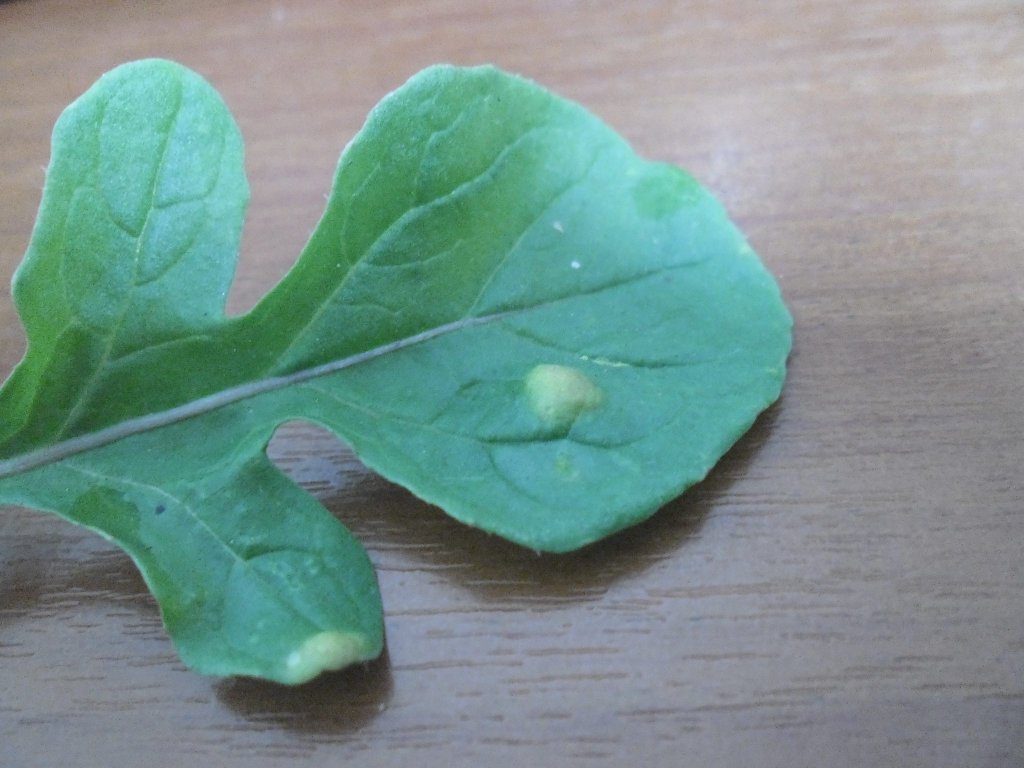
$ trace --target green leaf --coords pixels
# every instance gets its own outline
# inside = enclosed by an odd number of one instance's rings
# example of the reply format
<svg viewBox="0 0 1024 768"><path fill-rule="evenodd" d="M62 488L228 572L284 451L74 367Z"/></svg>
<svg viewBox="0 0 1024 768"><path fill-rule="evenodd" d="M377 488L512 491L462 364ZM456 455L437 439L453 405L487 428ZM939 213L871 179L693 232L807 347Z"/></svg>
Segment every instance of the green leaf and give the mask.
<svg viewBox="0 0 1024 768"><path fill-rule="evenodd" d="M775 283L717 202L685 172L640 159L618 135L582 108L494 68L431 67L384 99L343 154L323 218L292 271L251 313L234 319L222 315L247 197L239 133L217 94L196 75L166 61L128 64L105 76L60 118L36 230L13 290L29 339L27 355L0 393L0 501L47 509L100 532L131 553L160 602L166 624L184 659L202 672L258 675L290 683L379 653L382 642L379 597L367 556L336 521L267 462L264 447L278 424L297 417L325 425L347 441L367 465L465 522L540 551L571 551L641 520L701 478L781 391L792 325Z"/></svg>

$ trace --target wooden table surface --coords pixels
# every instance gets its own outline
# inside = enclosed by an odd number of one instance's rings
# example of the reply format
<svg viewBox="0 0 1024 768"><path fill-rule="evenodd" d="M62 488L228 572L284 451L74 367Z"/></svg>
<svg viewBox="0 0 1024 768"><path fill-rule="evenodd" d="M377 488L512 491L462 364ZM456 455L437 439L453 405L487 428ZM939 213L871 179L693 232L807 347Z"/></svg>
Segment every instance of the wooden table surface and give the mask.
<svg viewBox="0 0 1024 768"><path fill-rule="evenodd" d="M430 62L495 62L587 105L630 139L641 153L685 166L718 194L780 282L797 325L785 395L701 484L646 523L575 555L539 557L460 525L368 472L333 438L307 426L287 426L271 445L274 458L363 540L378 570L386 612L387 654L376 662L292 689L246 680L204 678L183 668L165 636L154 604L128 558L95 536L35 511L5 508L0 515L0 766L357 765L478 766L1024 766L1024 487L1020 477L1024 422L1024 4L1007 0L725 0L537 1L399 0L112 3L23 1L0 3L0 372L6 376L25 348L7 286L32 230L53 123L62 108L109 68L129 59L163 55L197 69L220 90L242 126L253 198L231 309L244 310L285 272L318 217L338 153L379 98Z"/></svg>

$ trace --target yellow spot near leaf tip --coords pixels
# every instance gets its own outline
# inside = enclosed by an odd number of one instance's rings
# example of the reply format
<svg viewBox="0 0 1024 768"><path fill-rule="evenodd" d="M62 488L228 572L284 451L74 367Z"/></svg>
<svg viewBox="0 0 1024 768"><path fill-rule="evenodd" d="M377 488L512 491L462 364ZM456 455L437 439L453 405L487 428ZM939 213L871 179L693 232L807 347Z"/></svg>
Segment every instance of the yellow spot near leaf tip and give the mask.
<svg viewBox="0 0 1024 768"><path fill-rule="evenodd" d="M540 364L531 369L525 380L526 397L530 408L546 426L561 430L567 430L583 412L598 407L603 400L602 390L580 371L574 368L551 364Z"/></svg>
<svg viewBox="0 0 1024 768"><path fill-rule="evenodd" d="M285 683L294 684L305 683L325 671L337 670L359 661L365 660L368 649L366 639L360 634L334 631L327 631L312 636L306 639L299 648L291 652L286 659Z"/></svg>

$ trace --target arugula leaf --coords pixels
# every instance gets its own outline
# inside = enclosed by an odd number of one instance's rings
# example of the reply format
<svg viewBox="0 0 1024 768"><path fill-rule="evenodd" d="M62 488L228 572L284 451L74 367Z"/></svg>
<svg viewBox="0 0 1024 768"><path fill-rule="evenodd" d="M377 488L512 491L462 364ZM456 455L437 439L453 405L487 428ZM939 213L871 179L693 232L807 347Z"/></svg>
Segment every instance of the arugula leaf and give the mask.
<svg viewBox="0 0 1024 768"><path fill-rule="evenodd" d="M641 520L701 478L781 391L792 323L773 280L715 200L684 171L639 159L619 136L584 109L494 68L430 67L383 100L342 156L326 211L293 270L248 315L226 319L223 312L248 195L237 128L216 92L197 75L169 61L126 64L103 77L59 118L37 226L12 291L28 337L28 352L0 392L0 501L49 510L108 537L132 555L161 606L165 623L184 660L203 673L255 675L290 683L379 654L383 642L380 601L371 565L362 549L339 523L269 463L264 448L277 425L297 417L322 424L346 440L367 465L459 519L534 549L557 552L578 548Z"/></svg>

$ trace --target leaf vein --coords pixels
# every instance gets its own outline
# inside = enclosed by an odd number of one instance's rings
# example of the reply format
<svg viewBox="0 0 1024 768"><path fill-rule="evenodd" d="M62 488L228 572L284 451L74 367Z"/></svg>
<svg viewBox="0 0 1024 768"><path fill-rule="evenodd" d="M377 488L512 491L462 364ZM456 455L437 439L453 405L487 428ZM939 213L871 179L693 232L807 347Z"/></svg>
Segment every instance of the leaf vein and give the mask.
<svg viewBox="0 0 1024 768"><path fill-rule="evenodd" d="M302 341L315 327L318 321L348 285L352 278L372 255L380 242L392 231L426 210L442 203L453 196L461 194L480 183L490 175L501 161L531 134L540 131L542 127L534 127L521 134L503 148L483 171L465 181L461 182L449 191L430 200L416 205L406 211L383 229L355 260L338 283L307 321L280 352L279 359L282 359Z"/></svg>
<svg viewBox="0 0 1024 768"><path fill-rule="evenodd" d="M72 471L106 484L124 487L134 487L145 491L154 493L171 501L189 518L202 534L219 545L222 550L228 554L232 569L237 568L245 569L251 577L263 584L278 603L288 611L307 623L314 629L323 629L322 624L284 600L270 582L251 565L250 559L245 557L233 547L209 525L190 503L180 496L160 487L118 476L79 466L73 462L69 462L65 465ZM280 548L285 551L291 551L286 548Z"/></svg>

